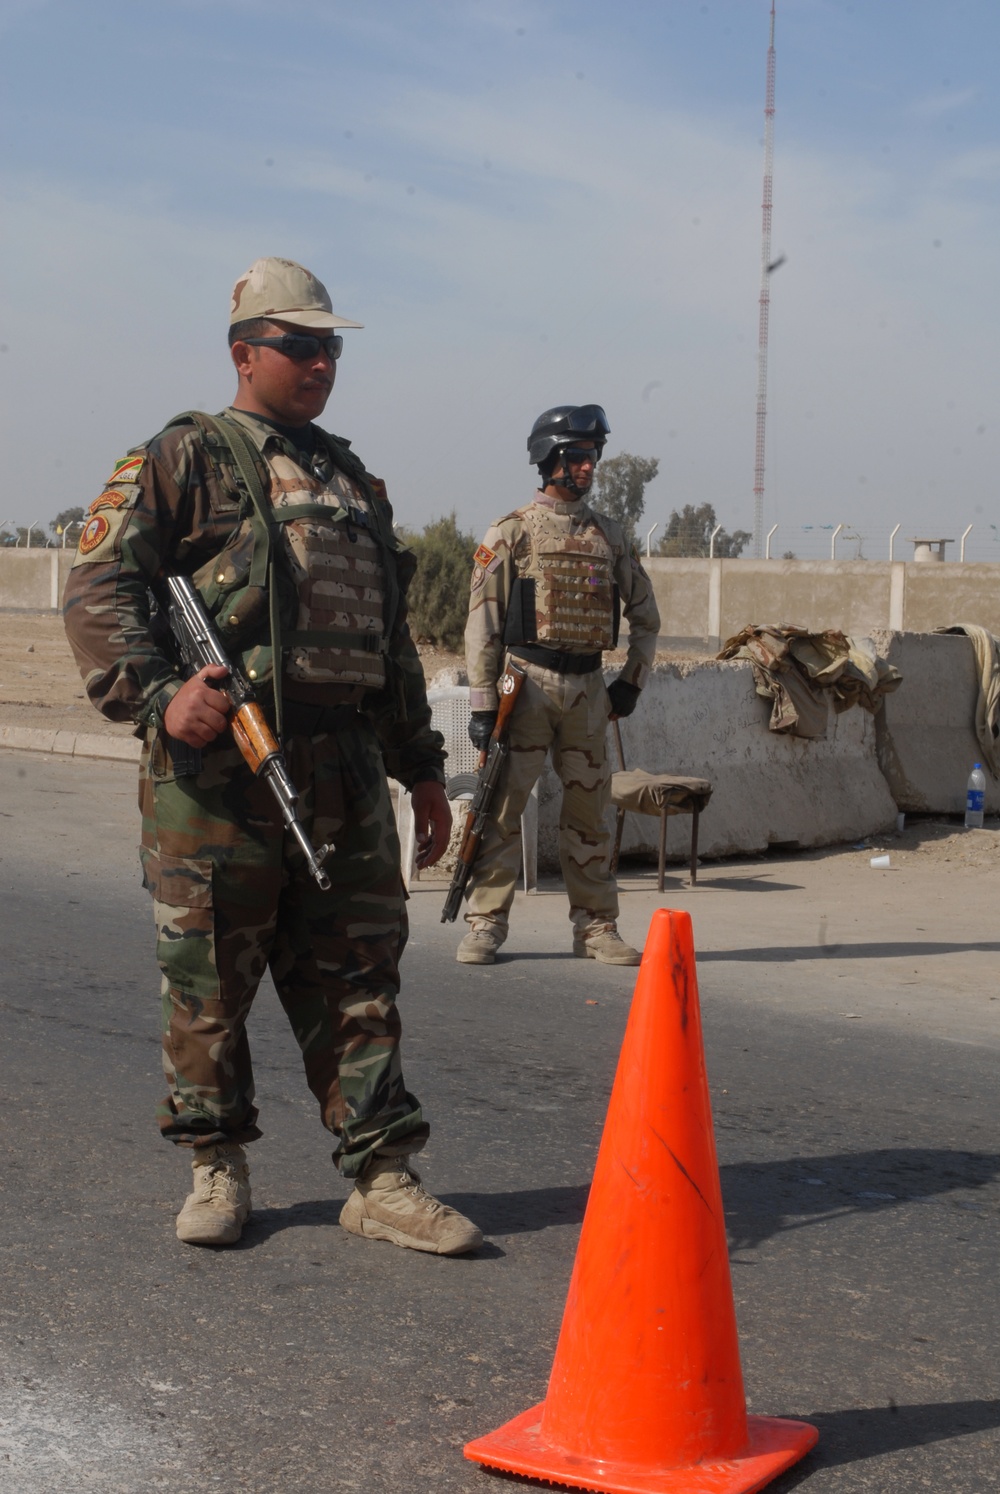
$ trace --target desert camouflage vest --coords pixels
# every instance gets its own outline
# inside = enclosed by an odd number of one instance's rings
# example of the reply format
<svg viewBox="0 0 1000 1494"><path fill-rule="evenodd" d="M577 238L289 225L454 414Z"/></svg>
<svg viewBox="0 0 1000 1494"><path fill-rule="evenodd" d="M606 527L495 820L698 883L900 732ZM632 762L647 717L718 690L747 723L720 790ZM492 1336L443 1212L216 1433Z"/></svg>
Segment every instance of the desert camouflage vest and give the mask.
<svg viewBox="0 0 1000 1494"><path fill-rule="evenodd" d="M572 532L567 529L565 520L537 502L518 510L530 537L530 551L526 566L518 565L519 573L535 580L536 640L564 650L584 652L611 649L614 645L614 612L613 551L601 528L589 517Z"/></svg>
<svg viewBox="0 0 1000 1494"><path fill-rule="evenodd" d="M358 684L378 690L385 684L385 641L384 626L386 582L381 549L375 537L371 503L358 484L338 469L325 481L307 472L283 452L272 452L265 457L270 479L270 503L298 599L298 616L294 628L283 630L282 643L287 650L285 678L307 684Z"/></svg>

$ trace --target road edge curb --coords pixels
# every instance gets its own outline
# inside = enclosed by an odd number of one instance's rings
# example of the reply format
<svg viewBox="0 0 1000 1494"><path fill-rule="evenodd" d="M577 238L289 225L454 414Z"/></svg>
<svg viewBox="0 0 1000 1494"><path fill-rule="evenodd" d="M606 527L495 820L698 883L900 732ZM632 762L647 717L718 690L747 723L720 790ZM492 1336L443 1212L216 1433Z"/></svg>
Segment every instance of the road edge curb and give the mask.
<svg viewBox="0 0 1000 1494"><path fill-rule="evenodd" d="M133 738L121 738L99 733L89 733L3 725L0 729L0 748L37 752L86 758L138 762L141 754L141 743Z"/></svg>

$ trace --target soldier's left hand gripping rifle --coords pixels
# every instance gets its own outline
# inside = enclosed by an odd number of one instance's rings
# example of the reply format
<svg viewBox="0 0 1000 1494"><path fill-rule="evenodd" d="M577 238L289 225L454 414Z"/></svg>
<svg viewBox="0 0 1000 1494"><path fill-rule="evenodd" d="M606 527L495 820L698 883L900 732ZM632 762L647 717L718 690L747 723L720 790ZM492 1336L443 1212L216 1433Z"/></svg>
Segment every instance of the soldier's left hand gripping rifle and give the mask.
<svg viewBox="0 0 1000 1494"><path fill-rule="evenodd" d="M256 776L266 781L276 799L286 826L296 840L306 859L310 872L322 890L329 890L331 883L322 863L335 848L327 843L315 851L298 818L296 807L298 793L291 779L279 744L268 723L251 682L227 655L197 590L188 576L172 575L165 578L169 593L168 620L183 661L194 671L209 665L220 665L229 672L223 688L234 706L230 722L234 738L245 760Z"/></svg>
<svg viewBox="0 0 1000 1494"><path fill-rule="evenodd" d="M509 752L509 731L511 717L526 676L526 670L509 660L499 684L500 701L496 722L467 816L456 865L441 917L441 922L451 922L455 920L472 873L489 817L492 803L498 788L503 766Z"/></svg>

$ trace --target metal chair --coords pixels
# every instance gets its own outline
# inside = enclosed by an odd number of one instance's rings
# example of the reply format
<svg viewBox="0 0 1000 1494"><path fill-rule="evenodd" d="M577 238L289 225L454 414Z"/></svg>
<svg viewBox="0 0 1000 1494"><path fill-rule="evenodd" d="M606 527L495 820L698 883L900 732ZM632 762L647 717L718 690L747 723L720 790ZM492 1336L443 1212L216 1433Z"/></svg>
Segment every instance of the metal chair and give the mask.
<svg viewBox="0 0 1000 1494"><path fill-rule="evenodd" d="M657 890L662 894L664 890L667 820L672 814L691 814L692 828L690 855L690 879L692 887L697 881L697 855L700 814L712 795L712 784L707 780L660 773L650 773L640 769L626 771L620 726L616 720L613 724L620 771L611 775L611 797L618 810L615 841L611 862L612 874L617 871L626 811L659 817L660 823Z"/></svg>

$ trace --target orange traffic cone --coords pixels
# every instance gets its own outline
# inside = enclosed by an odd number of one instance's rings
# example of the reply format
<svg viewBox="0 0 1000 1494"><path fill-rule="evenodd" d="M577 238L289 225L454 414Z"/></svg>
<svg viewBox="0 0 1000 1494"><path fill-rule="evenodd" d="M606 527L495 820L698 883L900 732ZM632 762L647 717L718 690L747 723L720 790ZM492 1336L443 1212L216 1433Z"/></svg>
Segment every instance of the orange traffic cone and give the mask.
<svg viewBox="0 0 1000 1494"><path fill-rule="evenodd" d="M466 1457L495 1468L611 1494L752 1494L804 1455L819 1437L815 1428L799 1421L747 1416L704 1058L690 916L661 908L653 916L618 1066L545 1402L465 1447Z"/></svg>

